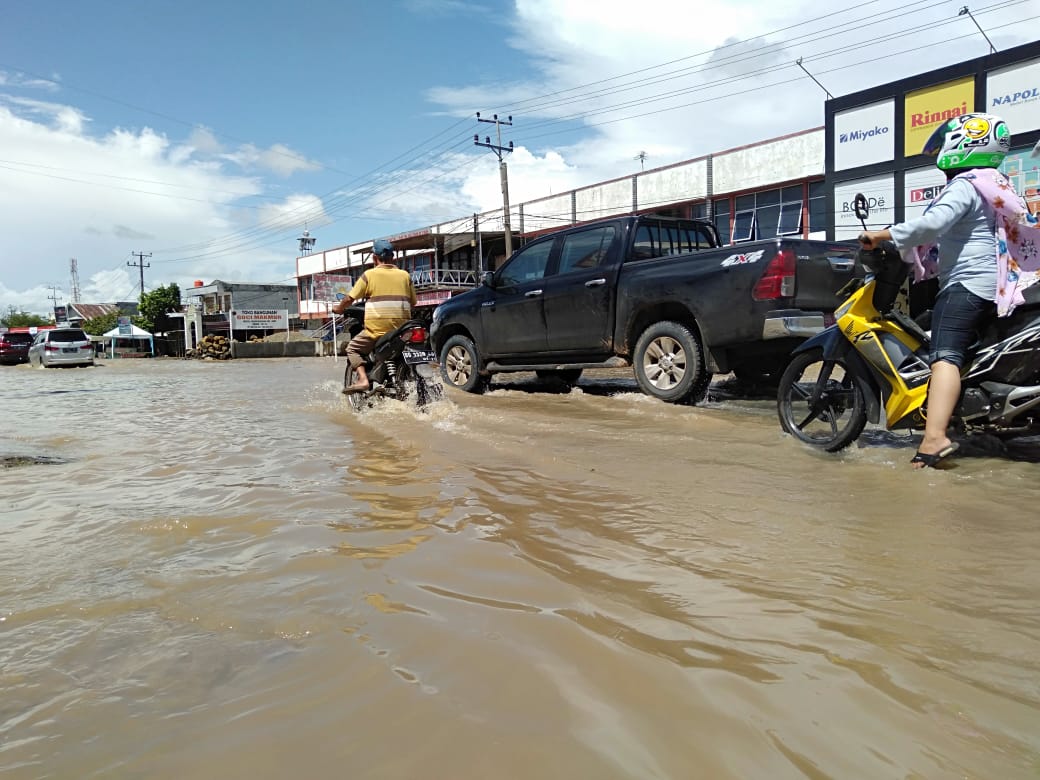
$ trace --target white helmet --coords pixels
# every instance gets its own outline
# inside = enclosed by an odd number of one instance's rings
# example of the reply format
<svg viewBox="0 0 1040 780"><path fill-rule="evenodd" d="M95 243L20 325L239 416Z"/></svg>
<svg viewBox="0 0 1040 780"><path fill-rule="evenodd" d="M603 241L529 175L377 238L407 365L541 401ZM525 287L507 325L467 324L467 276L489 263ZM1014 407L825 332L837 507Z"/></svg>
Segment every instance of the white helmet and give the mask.
<svg viewBox="0 0 1040 780"><path fill-rule="evenodd" d="M981 113L970 113L955 117L937 127L925 145L921 153L936 157L936 166L942 170L952 170L978 168L996 168L1002 163L1009 151L1011 143L1011 135L1006 123L998 116Z"/></svg>

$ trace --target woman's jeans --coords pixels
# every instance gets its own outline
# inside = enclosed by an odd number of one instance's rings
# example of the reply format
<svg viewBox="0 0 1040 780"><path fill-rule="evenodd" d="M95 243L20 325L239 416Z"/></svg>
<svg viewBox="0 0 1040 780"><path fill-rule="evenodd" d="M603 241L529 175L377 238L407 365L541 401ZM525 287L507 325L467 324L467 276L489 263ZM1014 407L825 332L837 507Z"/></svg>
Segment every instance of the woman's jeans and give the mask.
<svg viewBox="0 0 1040 780"><path fill-rule="evenodd" d="M931 323L931 348L929 364L944 360L962 369L965 363L967 351L977 340L981 325L996 313L995 303L970 292L961 283L954 283L940 292L934 306Z"/></svg>

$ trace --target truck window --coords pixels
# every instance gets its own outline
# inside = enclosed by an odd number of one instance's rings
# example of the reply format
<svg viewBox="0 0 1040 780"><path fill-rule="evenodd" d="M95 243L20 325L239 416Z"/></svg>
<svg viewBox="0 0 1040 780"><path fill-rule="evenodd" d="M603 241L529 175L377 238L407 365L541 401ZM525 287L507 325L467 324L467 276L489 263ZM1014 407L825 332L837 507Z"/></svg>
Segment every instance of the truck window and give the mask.
<svg viewBox="0 0 1040 780"><path fill-rule="evenodd" d="M554 243L552 237L539 242L530 244L515 254L507 264L499 271L498 282L499 286L508 287L543 278L545 274L550 254Z"/></svg>
<svg viewBox="0 0 1040 780"><path fill-rule="evenodd" d="M564 239L559 262L559 269L558 273L562 274L570 271L596 267L603 263L613 244L617 229L612 225L608 225L567 235Z"/></svg>
<svg viewBox="0 0 1040 780"><path fill-rule="evenodd" d="M655 235L651 233L651 226L644 224L638 226L632 252L632 260L648 259L659 256L660 252L655 248Z"/></svg>

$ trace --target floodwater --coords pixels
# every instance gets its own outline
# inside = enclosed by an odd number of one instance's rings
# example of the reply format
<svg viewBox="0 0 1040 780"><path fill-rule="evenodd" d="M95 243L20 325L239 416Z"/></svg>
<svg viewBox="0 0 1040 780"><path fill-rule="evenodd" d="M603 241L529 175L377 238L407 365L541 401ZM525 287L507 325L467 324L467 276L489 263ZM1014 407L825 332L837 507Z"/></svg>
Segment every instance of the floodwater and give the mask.
<svg viewBox="0 0 1040 780"><path fill-rule="evenodd" d="M665 405L638 394L631 380L585 378L574 393L557 392L520 377L480 397L451 392L427 414L393 403L356 417L338 393L343 363L318 358L221 362L110 360L92 369L0 368L0 457L50 460L0 469L0 776L6 778L712 778L1034 778L1040 775L1040 522L1036 464L963 457L948 471L913 472L911 439L879 435L839 457L816 454L781 434L770 400L726 397L696 408Z"/></svg>

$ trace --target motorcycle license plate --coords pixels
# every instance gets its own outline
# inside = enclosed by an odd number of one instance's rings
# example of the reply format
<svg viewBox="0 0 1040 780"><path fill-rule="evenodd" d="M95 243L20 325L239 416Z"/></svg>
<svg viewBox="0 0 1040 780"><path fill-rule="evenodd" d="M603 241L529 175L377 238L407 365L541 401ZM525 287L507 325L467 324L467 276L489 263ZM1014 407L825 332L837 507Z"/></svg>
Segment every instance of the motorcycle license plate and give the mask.
<svg viewBox="0 0 1040 780"><path fill-rule="evenodd" d="M406 364L432 363L436 362L436 355L434 351L429 349L406 349L401 353Z"/></svg>

